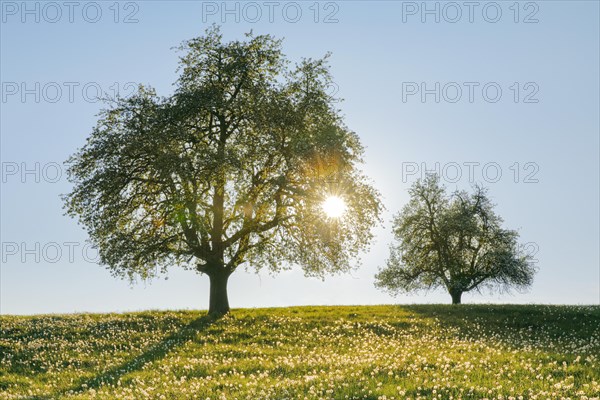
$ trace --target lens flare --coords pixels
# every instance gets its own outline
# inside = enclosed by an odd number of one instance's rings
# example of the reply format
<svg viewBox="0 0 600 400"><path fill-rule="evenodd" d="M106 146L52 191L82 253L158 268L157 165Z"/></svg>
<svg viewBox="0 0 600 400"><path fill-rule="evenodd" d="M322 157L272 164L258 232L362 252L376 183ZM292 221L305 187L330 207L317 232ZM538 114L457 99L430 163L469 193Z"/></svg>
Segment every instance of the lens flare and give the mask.
<svg viewBox="0 0 600 400"><path fill-rule="evenodd" d="M322 208L326 215L330 218L338 218L342 216L346 210L347 207L343 199L337 196L328 196L322 204Z"/></svg>

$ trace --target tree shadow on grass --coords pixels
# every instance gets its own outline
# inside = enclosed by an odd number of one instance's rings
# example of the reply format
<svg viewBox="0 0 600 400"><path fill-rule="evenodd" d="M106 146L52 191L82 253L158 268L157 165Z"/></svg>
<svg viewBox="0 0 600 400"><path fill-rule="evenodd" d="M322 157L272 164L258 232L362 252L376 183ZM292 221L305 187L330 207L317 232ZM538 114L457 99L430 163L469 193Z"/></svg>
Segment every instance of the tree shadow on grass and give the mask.
<svg viewBox="0 0 600 400"><path fill-rule="evenodd" d="M422 317L435 319L440 322L443 326L451 326L463 330L469 331L475 326L484 324L486 329L501 332L506 331L507 328L516 329L538 325L543 326L548 323L546 313L548 306L523 305L501 304L468 304L454 305L424 304L407 306L403 307Z"/></svg>
<svg viewBox="0 0 600 400"><path fill-rule="evenodd" d="M420 319L436 320L442 328L451 328L459 338L468 337L475 332L483 330L498 333L504 333L509 329L519 329L523 323L528 326L537 319L532 316L529 310L522 306L502 305L474 304L448 305L450 304L421 304L404 306L403 309L411 312Z"/></svg>
<svg viewBox="0 0 600 400"><path fill-rule="evenodd" d="M454 328L455 336L462 339L479 339L486 337L505 342L507 346L513 346L516 338L521 344L534 346L549 351L555 351L554 342L567 335L574 340L585 340L595 335L600 322L600 307L497 304L463 304L461 305L418 305L402 306L406 310L412 311L421 318L436 319L441 326Z"/></svg>
<svg viewBox="0 0 600 400"><path fill-rule="evenodd" d="M106 384L116 384L121 377L134 371L139 371L148 363L162 359L166 357L168 353L194 339L199 333L207 330L216 320L213 316L205 315L195 319L175 332L165 337L158 343L149 347L141 354L124 363L109 369L93 377L81 379L76 383L65 389L56 391L53 394L33 397L30 399L37 400L45 400L59 398L66 395L81 393L90 389L97 389Z"/></svg>

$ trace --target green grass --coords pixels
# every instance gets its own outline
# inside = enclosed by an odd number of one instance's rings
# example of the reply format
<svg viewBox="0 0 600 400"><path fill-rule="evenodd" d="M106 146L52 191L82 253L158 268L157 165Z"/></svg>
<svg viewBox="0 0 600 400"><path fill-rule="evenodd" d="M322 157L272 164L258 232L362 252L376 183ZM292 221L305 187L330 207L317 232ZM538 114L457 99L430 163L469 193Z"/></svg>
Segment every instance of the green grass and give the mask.
<svg viewBox="0 0 600 400"><path fill-rule="evenodd" d="M50 315L25 317L0 316L0 399L102 398L107 399L385 399L599 399L600 393L600 307L483 305L444 306L440 305L417 305L413 306L365 306L238 309L219 321L209 321L204 312L182 311L111 314Z"/></svg>

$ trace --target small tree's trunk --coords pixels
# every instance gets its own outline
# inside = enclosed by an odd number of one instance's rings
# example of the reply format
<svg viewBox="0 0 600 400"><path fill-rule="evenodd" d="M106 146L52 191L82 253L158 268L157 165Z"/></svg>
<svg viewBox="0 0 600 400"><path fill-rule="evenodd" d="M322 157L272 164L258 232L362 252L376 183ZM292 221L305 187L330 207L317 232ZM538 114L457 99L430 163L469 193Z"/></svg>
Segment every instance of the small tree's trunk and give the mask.
<svg viewBox="0 0 600 400"><path fill-rule="evenodd" d="M226 314L230 311L227 292L227 283L230 274L225 271L216 271L209 274L210 284L209 309L209 315L216 316L222 316Z"/></svg>
<svg viewBox="0 0 600 400"><path fill-rule="evenodd" d="M461 304L461 297L463 293L462 291L458 290L452 290L450 292L452 299L452 304Z"/></svg>

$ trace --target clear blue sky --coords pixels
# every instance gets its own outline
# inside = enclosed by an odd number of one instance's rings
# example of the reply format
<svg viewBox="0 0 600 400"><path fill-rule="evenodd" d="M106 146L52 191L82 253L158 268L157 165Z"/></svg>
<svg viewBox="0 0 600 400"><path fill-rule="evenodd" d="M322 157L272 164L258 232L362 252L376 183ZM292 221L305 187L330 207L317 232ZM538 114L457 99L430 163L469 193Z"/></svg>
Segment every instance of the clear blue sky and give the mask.
<svg viewBox="0 0 600 400"><path fill-rule="evenodd" d="M173 268L168 278L130 286L93 262L94 251L83 252L86 235L77 222L63 215L59 194L68 192L70 187L58 165L82 145L92 128L101 105L92 101L96 89L128 91L127 82L150 84L162 95L169 95L176 77L177 55L171 48L184 40L200 35L212 23L220 24L227 39L239 38L250 29L284 38L284 51L290 58L319 57L331 50L331 65L347 124L360 135L366 148L365 170L382 193L388 210L371 252L363 256L363 266L351 274L329 277L323 281L305 278L298 268L275 276L239 271L230 278L230 301L232 308L313 304L360 304L430 302L450 302L444 292L391 297L373 288L373 275L387 258L391 216L408 201L407 188L424 170L439 167L448 188L467 188L471 181L487 185L507 228L518 229L529 250L535 253L540 270L531 289L523 295L465 295L465 302L600 304L599 209L599 2L583 1L492 2L476 2L472 9L459 3L420 2L371 1L243 3L202 2L198 1L79 2L70 8L63 3L23 2L2 1L1 48L2 113L1 118L2 191L1 196L1 233L2 251L0 312L9 314L156 309L206 308L208 303L208 278Z"/></svg>

